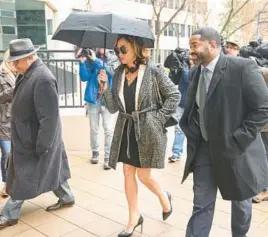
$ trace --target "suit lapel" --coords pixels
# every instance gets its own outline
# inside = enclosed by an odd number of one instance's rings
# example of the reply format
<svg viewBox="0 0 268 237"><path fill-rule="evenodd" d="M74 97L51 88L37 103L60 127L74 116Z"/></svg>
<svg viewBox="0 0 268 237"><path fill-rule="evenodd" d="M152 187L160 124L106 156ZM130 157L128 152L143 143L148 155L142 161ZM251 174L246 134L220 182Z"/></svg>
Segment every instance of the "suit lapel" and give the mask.
<svg viewBox="0 0 268 237"><path fill-rule="evenodd" d="M119 73L118 77L114 77L114 78L118 78L116 86L115 85L116 90L115 92L116 96L115 96L118 100L118 104L122 111L126 111L125 107L124 92L125 73L124 67L120 68L118 73Z"/></svg>
<svg viewBox="0 0 268 237"><path fill-rule="evenodd" d="M209 87L206 99L206 104L204 108L204 120L206 124L207 122L207 106L208 102L210 99L217 86L223 77L224 71L225 66L226 68L226 61L227 63L226 57L222 54L221 54L219 59L214 70L214 71Z"/></svg>
<svg viewBox="0 0 268 237"><path fill-rule="evenodd" d="M152 86L153 75L152 70L151 62L147 62L149 63L145 66L146 65L140 65L140 67L138 77L136 92L136 110L140 110L141 104L144 98L148 95L148 91L151 90Z"/></svg>
<svg viewBox="0 0 268 237"><path fill-rule="evenodd" d="M193 110L195 106L196 102L196 97L197 91L200 75L201 70L201 66L199 66L193 73L193 78L190 80L192 81L191 88L188 99L189 99L190 108L189 113L188 120L188 124L190 124L190 120L193 113Z"/></svg>
<svg viewBox="0 0 268 237"><path fill-rule="evenodd" d="M144 94L141 86L144 86L144 81L147 81L142 79L144 79L145 69L146 71L146 66L144 65L140 65L138 74L136 87L135 100L135 108L137 112L139 107L140 109L140 103L138 102L141 102L143 97L140 97Z"/></svg>

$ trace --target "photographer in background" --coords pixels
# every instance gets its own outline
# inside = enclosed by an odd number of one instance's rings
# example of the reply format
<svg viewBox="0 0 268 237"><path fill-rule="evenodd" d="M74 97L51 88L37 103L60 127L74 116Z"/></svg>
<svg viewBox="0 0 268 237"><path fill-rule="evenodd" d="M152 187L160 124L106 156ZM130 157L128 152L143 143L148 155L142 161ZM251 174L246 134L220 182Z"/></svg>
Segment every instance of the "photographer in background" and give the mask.
<svg viewBox="0 0 268 237"><path fill-rule="evenodd" d="M111 74L104 66L103 61L97 58L95 52L90 49L77 49L76 52L76 56L80 61L79 65L79 69L80 77L83 82L88 82L85 90L84 99L86 101L87 105L88 112L90 124L90 135L92 155L91 160L91 164L97 164L99 161L99 127L100 115L102 116L104 133L105 134L104 151L104 164L103 168L106 170L110 169L109 165L109 161L110 149L113 133L112 124L111 119L112 117L105 106L103 100L101 100L101 96L104 88L103 89L102 82L98 79L99 73L105 73L108 78L108 86L111 87L112 83L112 78Z"/></svg>

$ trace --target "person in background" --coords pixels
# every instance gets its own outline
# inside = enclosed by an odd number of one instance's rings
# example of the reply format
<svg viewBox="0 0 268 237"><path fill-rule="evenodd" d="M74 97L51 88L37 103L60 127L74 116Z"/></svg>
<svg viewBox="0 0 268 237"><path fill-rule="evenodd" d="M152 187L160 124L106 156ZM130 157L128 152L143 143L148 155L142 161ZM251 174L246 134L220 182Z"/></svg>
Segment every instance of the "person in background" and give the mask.
<svg viewBox="0 0 268 237"><path fill-rule="evenodd" d="M82 49L77 51L76 57L80 59L79 68L80 77L82 81L87 83L85 91L84 98L87 104L87 112L89 117L90 125L90 138L92 154L91 161L92 164L98 164L99 160L99 130L100 116L102 117L104 133L105 142L104 143L104 163L103 168L106 170L110 170L109 161L110 150L113 132L112 124L112 116L109 112L104 104L103 100L101 99L102 89L101 83L98 77L100 71L104 69L104 65L102 60L98 59L94 51L90 49ZM108 82L110 88L113 80L110 72L105 69L107 73L108 77Z"/></svg>
<svg viewBox="0 0 268 237"><path fill-rule="evenodd" d="M48 207L46 211L52 211L71 206L75 204L75 198L68 184L68 180L71 176L66 152L62 138L61 123L60 119L57 86L57 81L51 72L37 55L39 47L35 47L29 38L12 40L9 44L9 49L10 55L7 60L12 63L18 74L13 93L11 116L11 142L12 146L11 153L7 163L7 193L11 196L2 209L0 217L0 228L4 228L18 223L21 208L25 200L31 199L49 191L53 191L58 198L58 202Z"/></svg>
<svg viewBox="0 0 268 237"><path fill-rule="evenodd" d="M7 60L9 56L9 50L7 50L4 55L3 60L0 66L0 145L2 157L1 158L1 168L3 187L1 191L1 195L6 198L8 195L6 192L6 168L5 166L7 157L11 150L11 141L10 143L11 135L10 127L11 113L11 105L13 92L15 84L15 80L16 70L11 63Z"/></svg>
<svg viewBox="0 0 268 237"><path fill-rule="evenodd" d="M181 98L177 111L178 124L175 127L175 135L173 144L172 149L172 156L168 158L171 163L175 162L180 160L183 153L185 136L183 132L180 127L179 122L181 118L184 111L185 103L186 103L187 91L189 84L189 79L188 75L189 71L189 67L184 67L182 75L181 73L177 73L177 75L178 87L181 94Z"/></svg>
<svg viewBox="0 0 268 237"><path fill-rule="evenodd" d="M104 48L98 48L96 51L96 57L103 61L104 61L106 69L113 75L117 67L119 66L120 62L116 56L116 55L110 53L108 49L104 50Z"/></svg>
<svg viewBox="0 0 268 237"><path fill-rule="evenodd" d="M232 56L238 56L239 54L240 49L239 42L236 40L230 40L232 39L226 41L226 50L225 50L227 55Z"/></svg>

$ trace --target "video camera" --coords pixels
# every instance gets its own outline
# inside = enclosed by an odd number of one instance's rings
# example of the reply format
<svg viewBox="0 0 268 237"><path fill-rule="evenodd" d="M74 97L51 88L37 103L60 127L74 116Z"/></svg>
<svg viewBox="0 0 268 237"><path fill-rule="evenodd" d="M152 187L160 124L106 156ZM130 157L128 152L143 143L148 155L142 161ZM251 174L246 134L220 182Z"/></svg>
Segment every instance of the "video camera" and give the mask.
<svg viewBox="0 0 268 237"><path fill-rule="evenodd" d="M76 54L76 58L80 59L78 58L83 57L87 57L85 58L90 59L90 56L92 56L92 51L90 49L86 48L79 48Z"/></svg>

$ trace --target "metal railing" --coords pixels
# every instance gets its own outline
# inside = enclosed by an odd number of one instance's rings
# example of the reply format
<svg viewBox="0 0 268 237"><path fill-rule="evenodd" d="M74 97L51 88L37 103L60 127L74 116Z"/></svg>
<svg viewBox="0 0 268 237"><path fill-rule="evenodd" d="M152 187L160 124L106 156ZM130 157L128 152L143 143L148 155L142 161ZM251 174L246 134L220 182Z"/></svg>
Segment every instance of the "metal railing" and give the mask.
<svg viewBox="0 0 268 237"><path fill-rule="evenodd" d="M86 83L81 82L79 74L79 60L75 59L73 50L39 50L38 53L39 56L48 67L54 75L56 79L58 84L59 104L61 108L74 108L83 107L85 103L84 100L84 92L86 85ZM160 50L159 63L163 63L164 59L170 52L170 50ZM155 51L153 48L151 56L153 61L157 61L155 58ZM0 64L3 57L4 51L0 49Z"/></svg>
<svg viewBox="0 0 268 237"><path fill-rule="evenodd" d="M59 104L61 108L65 108L84 107L83 94L85 87L84 83L82 83L79 76L79 67L78 60L74 58L74 50L38 50L38 55L51 71L54 75L56 79L58 84ZM0 51L0 63L2 59L1 55L3 55L4 51Z"/></svg>

